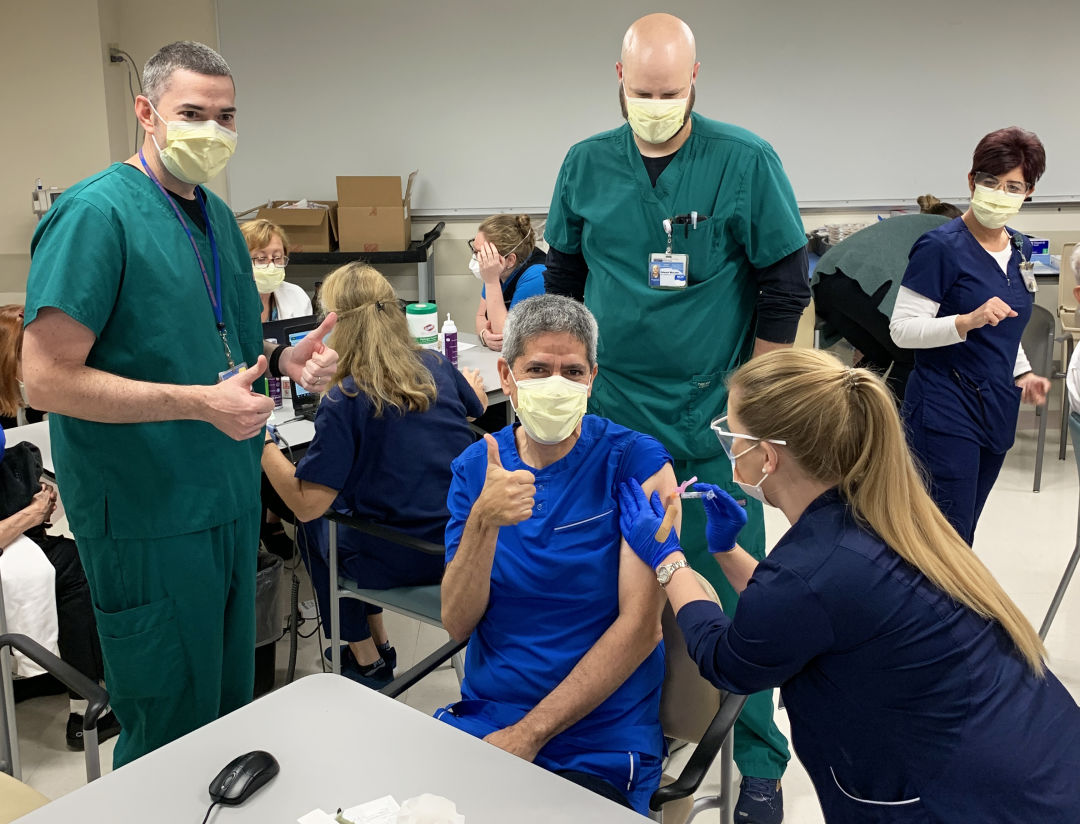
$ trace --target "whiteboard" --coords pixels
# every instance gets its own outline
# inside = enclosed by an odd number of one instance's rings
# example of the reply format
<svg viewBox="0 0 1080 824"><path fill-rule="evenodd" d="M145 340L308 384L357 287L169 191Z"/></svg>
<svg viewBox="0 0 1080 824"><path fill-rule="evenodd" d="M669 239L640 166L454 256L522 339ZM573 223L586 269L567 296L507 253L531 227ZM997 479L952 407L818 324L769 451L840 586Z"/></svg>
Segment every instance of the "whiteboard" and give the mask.
<svg viewBox="0 0 1080 824"><path fill-rule="evenodd" d="M240 142L228 173L233 208L251 207L270 198L334 198L337 175L403 175L418 168L412 206L422 214L482 214L505 210L546 212L562 157L575 141L621 124L614 67L624 31L635 18L656 8L655 2L578 0L470 0L458 3L432 0L217 0L221 52L235 72ZM751 129L775 146L802 206L851 206L908 202L928 191L946 200L965 200L972 150L985 133L1011 124L1034 130L1047 146L1047 170L1035 193L1037 200L1080 200L1080 88L1080 3L1075 0L939 0L794 2L790 0L684 0L668 6L695 29L700 63L696 111Z"/></svg>

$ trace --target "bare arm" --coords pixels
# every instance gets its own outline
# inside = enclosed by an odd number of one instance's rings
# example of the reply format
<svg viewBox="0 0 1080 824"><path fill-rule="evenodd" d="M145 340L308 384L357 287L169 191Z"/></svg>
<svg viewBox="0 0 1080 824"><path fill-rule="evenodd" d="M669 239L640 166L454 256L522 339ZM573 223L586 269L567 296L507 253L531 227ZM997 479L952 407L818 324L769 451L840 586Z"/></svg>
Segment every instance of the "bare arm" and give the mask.
<svg viewBox="0 0 1080 824"><path fill-rule="evenodd" d="M23 346L23 375L31 405L38 409L103 423L131 423L176 420L198 420L208 422L237 441L258 435L273 409L273 400L250 391L251 383L265 371L266 360L261 357L257 366L213 386L182 386L133 380L86 366L86 359L95 341L93 331L57 309L46 306L26 329Z"/></svg>
<svg viewBox="0 0 1080 824"><path fill-rule="evenodd" d="M337 497L338 491L326 486L297 478L293 464L286 458L272 441L266 440L261 459L261 466L272 486L300 521L307 522L322 516Z"/></svg>
<svg viewBox="0 0 1080 824"><path fill-rule="evenodd" d="M486 300L482 297L479 302L477 312L475 318L475 328L478 336L482 336L488 329L488 323L486 309Z"/></svg>
<svg viewBox="0 0 1080 824"><path fill-rule="evenodd" d="M30 504L7 518L0 521L0 553L20 536L28 530L43 524L47 523L56 506L56 492L45 485L41 485L40 491L34 495Z"/></svg>
<svg viewBox="0 0 1080 824"><path fill-rule="evenodd" d="M661 640L660 617L663 605L663 593L657 584L654 572L641 563L624 539L620 547L619 578L618 584L619 612L617 618L565 678L517 724L490 734L484 739L531 762L546 743L592 711L611 695L642 663ZM671 464L666 465L642 485L648 496L656 489L665 501L677 485ZM676 526L681 520L681 511Z"/></svg>
<svg viewBox="0 0 1080 824"><path fill-rule="evenodd" d="M535 493L534 476L526 470L507 471L502 467L496 442L491 435L485 435L488 452L488 464L484 487L470 511L457 551L445 571L441 587L441 614L443 626L454 640L464 640L470 635L486 610L490 593L490 580L499 527L518 523L530 517Z"/></svg>

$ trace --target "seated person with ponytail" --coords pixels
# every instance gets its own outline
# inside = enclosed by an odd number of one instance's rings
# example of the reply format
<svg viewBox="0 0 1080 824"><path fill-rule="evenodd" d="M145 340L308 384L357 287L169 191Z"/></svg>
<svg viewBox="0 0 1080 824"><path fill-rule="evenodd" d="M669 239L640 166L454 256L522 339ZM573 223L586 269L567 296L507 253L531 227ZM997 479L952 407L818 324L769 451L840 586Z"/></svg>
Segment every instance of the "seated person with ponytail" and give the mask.
<svg viewBox="0 0 1080 824"><path fill-rule="evenodd" d="M303 524L299 542L324 621L329 615L328 522L321 517L329 508L387 526L440 545L448 517L446 498L452 460L475 439L467 421L483 414L487 395L476 370L457 371L439 352L419 348L411 336L393 288L378 271L362 263L350 263L332 272L322 286L322 305L338 316L332 343L339 356L336 373L315 417L315 434L304 457L295 468L268 437L262 456L262 467L272 485ZM443 568L443 559L347 529L339 530L339 567L341 574L370 589L439 583ZM342 635L349 648L343 656L343 674L376 690L391 681L396 658L382 622L381 609L351 598L340 602Z"/></svg>
<svg viewBox="0 0 1080 824"><path fill-rule="evenodd" d="M528 216L503 214L490 217L481 223L475 238L468 242L472 257L469 266L471 272L484 283L476 318L476 331L485 347L501 351L504 325L508 311L521 301L535 295L545 294L544 275L546 267L546 254L536 247L536 236Z"/></svg>
<svg viewBox="0 0 1080 824"><path fill-rule="evenodd" d="M779 685L790 719L793 744L813 782L827 822L973 822L1063 824L1080 821L1080 708L1044 663L1045 651L1035 630L929 496L907 448L896 406L882 381L868 370L845 368L832 356L816 350L778 350L753 359L729 378L728 414L711 424L734 465L733 477L747 493L779 508L793 526L760 563L734 543L747 515L721 488L702 484L709 548L741 599L732 618L706 596L688 570L676 535L661 543L654 536L664 509L631 481L620 490L620 527L634 551L662 580L691 654L705 676L722 689L744 694Z"/></svg>
<svg viewBox="0 0 1080 824"><path fill-rule="evenodd" d="M502 388L514 405L520 421L467 448L454 462L446 534L446 570L442 585L442 624L454 639L469 639L460 701L436 712L439 719L643 814L659 781L663 742L659 719L659 700L664 671L659 622L662 601L652 574L639 563L619 533L615 496L621 482L631 479L667 497L676 487L670 456L657 440L584 412L596 374L597 325L586 306L565 296L541 295L523 301L510 311L498 366Z"/></svg>

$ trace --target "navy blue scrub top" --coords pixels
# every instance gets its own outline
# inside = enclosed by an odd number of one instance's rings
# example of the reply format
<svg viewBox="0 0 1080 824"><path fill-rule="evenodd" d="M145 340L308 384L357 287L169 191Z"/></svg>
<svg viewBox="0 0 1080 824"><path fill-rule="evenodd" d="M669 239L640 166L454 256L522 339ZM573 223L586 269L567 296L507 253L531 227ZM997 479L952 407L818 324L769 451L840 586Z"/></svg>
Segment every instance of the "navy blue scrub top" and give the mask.
<svg viewBox="0 0 1080 824"><path fill-rule="evenodd" d="M905 399L905 414L923 400L921 419L909 423L967 438L997 452L1005 452L1013 442L1021 392L1014 384L1013 372L1022 334L1031 315L1034 297L1025 287L1018 264L1031 257L1031 245L1026 237L1009 229L1010 235L1021 240L1023 254L1014 246L1006 273L974 237L960 217L926 233L913 246L902 285L940 305L938 317L969 313L996 295L1017 311L1017 317L1004 319L996 326L987 325L969 332L966 341L940 347L915 350L915 374Z"/></svg>
<svg viewBox="0 0 1080 824"><path fill-rule="evenodd" d="M836 489L817 498L755 570L731 619L712 601L693 601L676 614L692 656L712 683L742 694L780 685L791 723L793 745L814 782L827 822L1080 822L1080 709L1053 673L1036 679L1002 628L952 601L871 531L860 528Z"/></svg>
<svg viewBox="0 0 1080 824"><path fill-rule="evenodd" d="M475 439L466 417L479 417L483 412L482 402L464 376L439 353L426 349L421 355L434 378L438 396L426 412L405 412L385 406L381 417L374 417L369 397L361 392L350 398L336 385L321 402L315 420L315 436L295 472L298 478L339 490L333 509L401 529L410 534L441 545L448 514L446 496L451 480L450 464ZM354 379L346 378L344 387L351 393L358 391Z"/></svg>

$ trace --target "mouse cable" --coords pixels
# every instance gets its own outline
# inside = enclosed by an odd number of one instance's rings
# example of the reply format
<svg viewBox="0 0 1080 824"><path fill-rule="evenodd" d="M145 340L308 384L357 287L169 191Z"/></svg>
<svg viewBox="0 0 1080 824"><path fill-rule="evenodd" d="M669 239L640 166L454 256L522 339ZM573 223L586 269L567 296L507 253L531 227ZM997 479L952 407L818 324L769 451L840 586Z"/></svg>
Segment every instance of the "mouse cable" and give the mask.
<svg viewBox="0 0 1080 824"><path fill-rule="evenodd" d="M215 801L210 805L202 822L202 824L206 824L208 820L213 809L217 806L219 802Z"/></svg>

